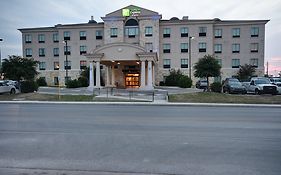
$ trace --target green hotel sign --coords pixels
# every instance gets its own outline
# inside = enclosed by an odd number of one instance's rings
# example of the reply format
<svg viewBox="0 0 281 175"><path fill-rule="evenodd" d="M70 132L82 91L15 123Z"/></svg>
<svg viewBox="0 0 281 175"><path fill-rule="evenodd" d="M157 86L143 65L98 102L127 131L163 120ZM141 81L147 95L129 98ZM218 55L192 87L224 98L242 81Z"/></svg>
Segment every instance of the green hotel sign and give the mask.
<svg viewBox="0 0 281 175"><path fill-rule="evenodd" d="M126 17L133 16L139 16L141 12L141 9L137 8L132 8L134 9L122 9L122 16Z"/></svg>

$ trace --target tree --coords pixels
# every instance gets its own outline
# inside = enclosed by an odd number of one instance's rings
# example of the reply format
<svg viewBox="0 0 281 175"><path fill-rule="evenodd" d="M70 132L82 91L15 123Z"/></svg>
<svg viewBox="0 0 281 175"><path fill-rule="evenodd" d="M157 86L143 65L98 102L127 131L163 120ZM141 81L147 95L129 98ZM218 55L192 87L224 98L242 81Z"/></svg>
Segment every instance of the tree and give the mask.
<svg viewBox="0 0 281 175"><path fill-rule="evenodd" d="M255 67L253 67L253 66L249 64L246 64L242 66L241 65L237 74L238 79L241 81L248 81L254 74L256 70L255 71Z"/></svg>
<svg viewBox="0 0 281 175"><path fill-rule="evenodd" d="M4 59L4 61L2 64L2 73L4 73L5 78L6 78L19 81L22 80L31 80L33 81L35 77L38 73L36 70L36 68L38 63L39 62L32 59L24 58L19 56L11 55L13 56L9 56L9 59Z"/></svg>
<svg viewBox="0 0 281 175"><path fill-rule="evenodd" d="M195 74L194 72L195 77L204 78L208 79L207 80L207 91L210 91L209 84L209 77L216 77L220 75L220 71L221 67L218 61L214 56L210 55L205 55L202 59L201 57L197 63L196 62L194 67L195 71Z"/></svg>

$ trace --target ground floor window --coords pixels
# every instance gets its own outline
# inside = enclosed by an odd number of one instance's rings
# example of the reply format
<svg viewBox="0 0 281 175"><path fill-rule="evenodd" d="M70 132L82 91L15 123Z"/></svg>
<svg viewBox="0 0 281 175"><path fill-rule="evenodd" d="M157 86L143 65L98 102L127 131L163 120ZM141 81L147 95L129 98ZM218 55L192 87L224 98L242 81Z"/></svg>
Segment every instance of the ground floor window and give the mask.
<svg viewBox="0 0 281 175"><path fill-rule="evenodd" d="M171 60L169 59L164 59L163 62L163 68L170 68L171 66Z"/></svg>
<svg viewBox="0 0 281 175"><path fill-rule="evenodd" d="M240 59L232 59L232 68L239 68L240 64Z"/></svg>
<svg viewBox="0 0 281 175"><path fill-rule="evenodd" d="M54 77L54 85L59 85L59 81L58 77Z"/></svg>
<svg viewBox="0 0 281 175"><path fill-rule="evenodd" d="M188 68L188 59L181 59L181 68Z"/></svg>

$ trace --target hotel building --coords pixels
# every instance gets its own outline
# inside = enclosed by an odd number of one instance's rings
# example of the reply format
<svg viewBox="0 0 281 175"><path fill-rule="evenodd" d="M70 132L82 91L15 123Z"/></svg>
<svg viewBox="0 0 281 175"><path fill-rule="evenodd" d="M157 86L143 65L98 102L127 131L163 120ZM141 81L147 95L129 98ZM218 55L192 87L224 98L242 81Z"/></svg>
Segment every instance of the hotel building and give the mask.
<svg viewBox="0 0 281 175"><path fill-rule="evenodd" d="M216 77L215 80L222 80L236 74L240 65L250 64L256 67L256 74L260 76L264 75L265 24L270 20L221 20L217 18L213 19L191 19L187 16L183 16L181 19L174 17L168 20L164 20L161 15L157 12L131 5L100 17L104 22L97 22L92 18L87 23L62 25L58 24L53 27L25 28L20 30L22 34L23 56L35 59L39 61L38 71L40 72L39 77L44 77L48 85L64 85L67 79L75 79L79 77L82 70L90 66L90 88L96 87L99 88L104 84L106 86L116 86L122 88L133 88L152 89L163 81L171 69L180 69L184 74L189 75L190 71L194 84L197 79L193 74L193 66L199 59L208 54L213 55L217 58L222 67L220 77Z"/></svg>

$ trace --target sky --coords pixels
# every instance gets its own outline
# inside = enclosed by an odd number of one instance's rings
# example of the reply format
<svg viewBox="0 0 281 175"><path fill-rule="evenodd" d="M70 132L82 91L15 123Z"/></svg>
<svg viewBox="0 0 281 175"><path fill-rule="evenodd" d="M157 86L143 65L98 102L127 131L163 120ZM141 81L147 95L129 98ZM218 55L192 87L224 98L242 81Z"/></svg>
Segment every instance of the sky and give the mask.
<svg viewBox="0 0 281 175"><path fill-rule="evenodd" d="M182 16L189 16L190 19L208 19L219 18L222 20L271 20L266 25L265 52L265 65L268 60L269 66L270 74L277 75L281 70L281 0L195 0L0 0L0 38L4 38L0 45L2 58L6 58L10 55L22 55L21 33L17 29L21 28L48 27L58 24L71 24L88 22L90 16L94 16L95 21L102 22L101 18L107 14L114 11L129 5L134 5L158 12L162 15L162 19L169 19L172 17L182 18Z"/></svg>

